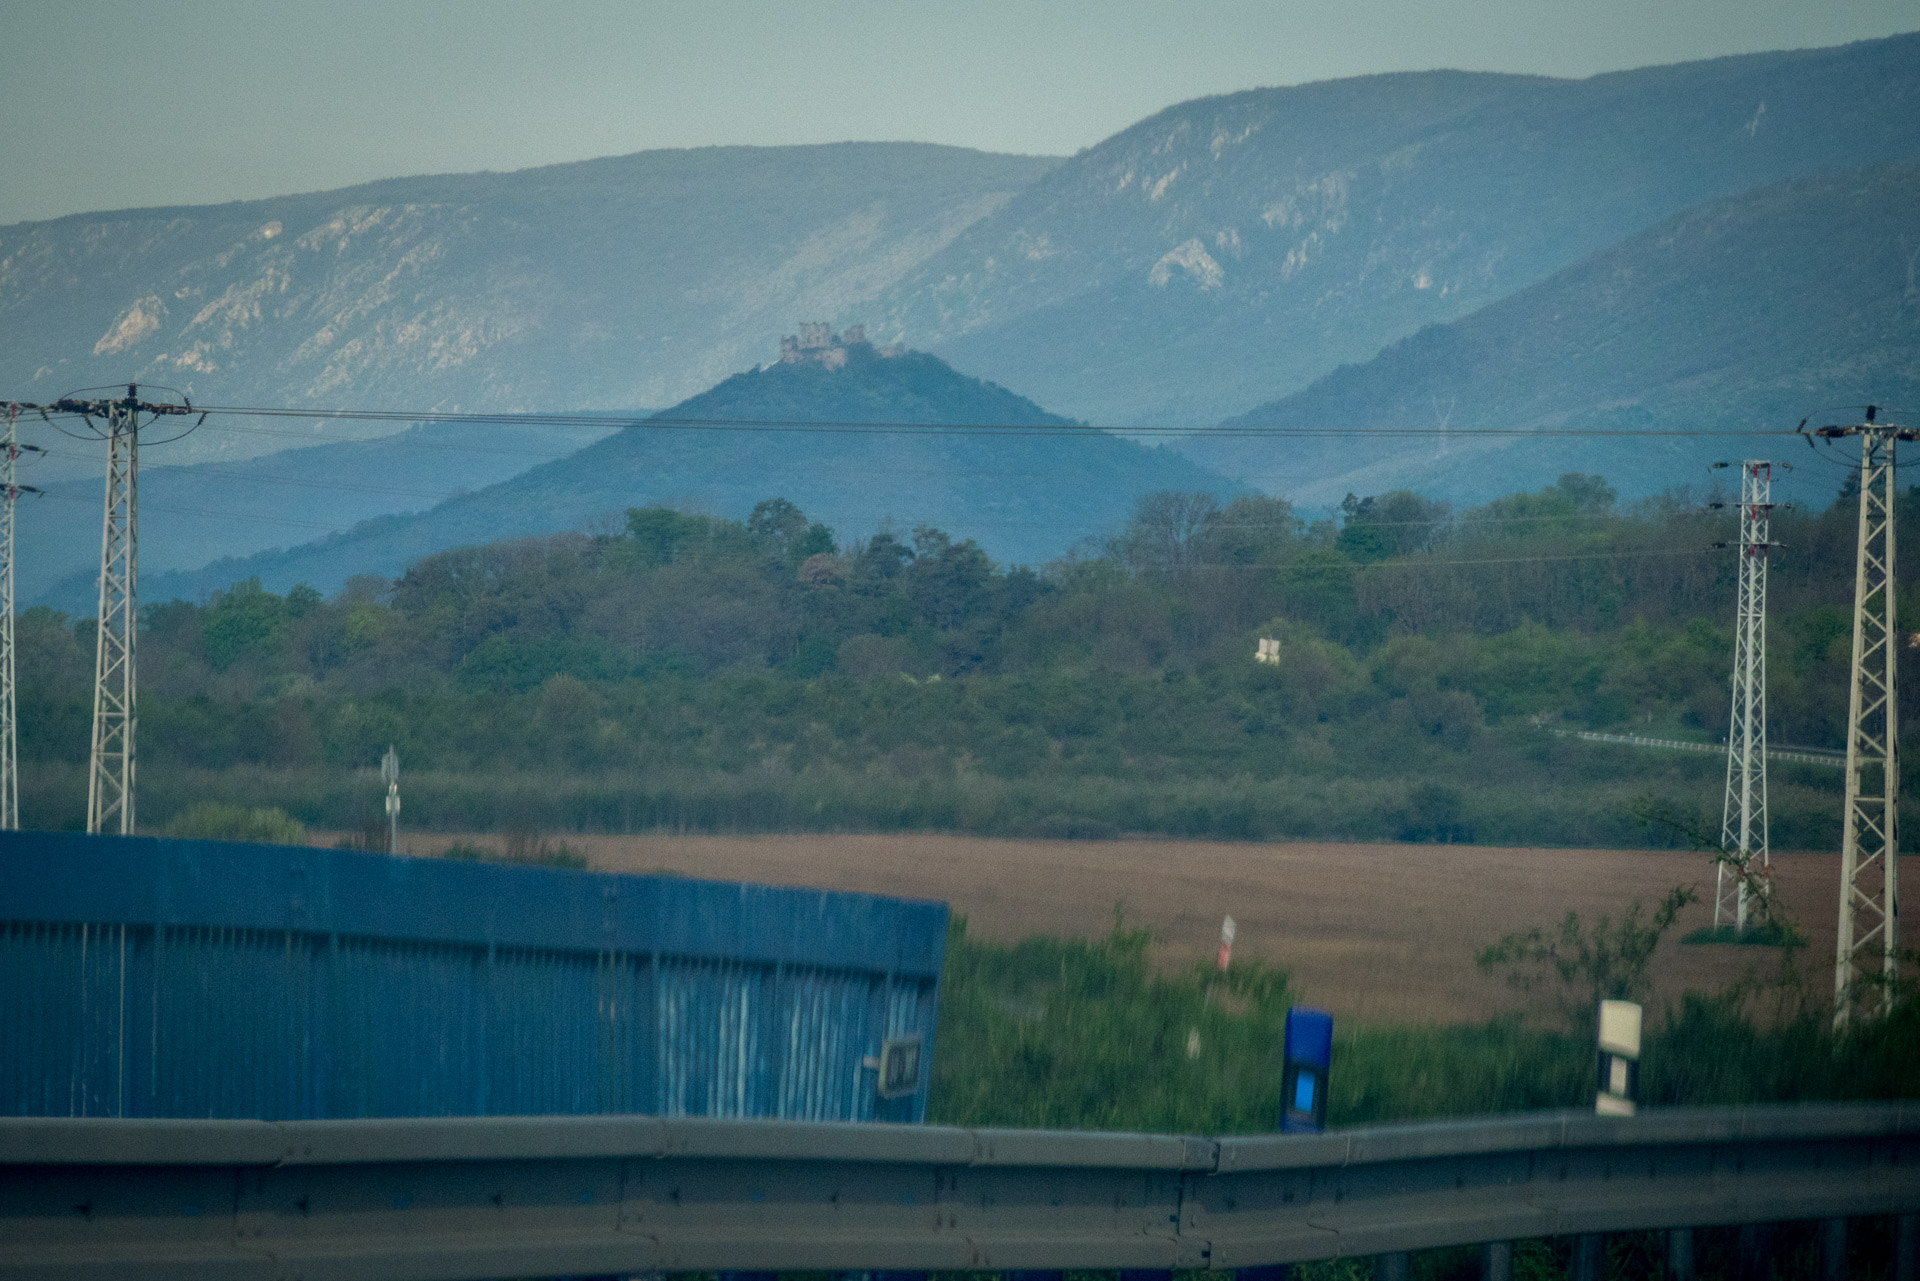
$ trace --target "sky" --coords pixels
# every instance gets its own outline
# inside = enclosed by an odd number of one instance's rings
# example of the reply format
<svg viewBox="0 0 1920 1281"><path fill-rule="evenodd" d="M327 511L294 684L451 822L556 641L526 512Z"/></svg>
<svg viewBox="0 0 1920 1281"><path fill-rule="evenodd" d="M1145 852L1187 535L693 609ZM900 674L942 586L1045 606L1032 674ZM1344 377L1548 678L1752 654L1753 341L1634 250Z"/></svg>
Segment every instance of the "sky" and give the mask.
<svg viewBox="0 0 1920 1281"><path fill-rule="evenodd" d="M0 225L86 211L257 198L430 172L512 169L664 147L909 139L1028 154L1071 154L1170 104L1204 95L1387 71L1453 68L1568 76L1747 52L1828 45L1920 29L1920 0L1314 0L1058 3L998 0L778 3L750 0L412 3L407 0L0 0Z"/></svg>

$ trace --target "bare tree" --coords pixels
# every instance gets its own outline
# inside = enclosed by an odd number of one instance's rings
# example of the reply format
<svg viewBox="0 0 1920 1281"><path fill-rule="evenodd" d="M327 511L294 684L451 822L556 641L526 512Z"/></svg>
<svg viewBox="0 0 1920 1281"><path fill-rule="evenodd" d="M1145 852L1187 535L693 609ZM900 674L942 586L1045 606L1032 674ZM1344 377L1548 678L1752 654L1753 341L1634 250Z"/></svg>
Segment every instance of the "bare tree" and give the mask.
<svg viewBox="0 0 1920 1281"><path fill-rule="evenodd" d="M1205 534L1220 512L1217 499L1211 493L1197 492L1161 491L1142 496L1126 529L1116 541L1114 551L1133 572L1178 572L1198 563Z"/></svg>

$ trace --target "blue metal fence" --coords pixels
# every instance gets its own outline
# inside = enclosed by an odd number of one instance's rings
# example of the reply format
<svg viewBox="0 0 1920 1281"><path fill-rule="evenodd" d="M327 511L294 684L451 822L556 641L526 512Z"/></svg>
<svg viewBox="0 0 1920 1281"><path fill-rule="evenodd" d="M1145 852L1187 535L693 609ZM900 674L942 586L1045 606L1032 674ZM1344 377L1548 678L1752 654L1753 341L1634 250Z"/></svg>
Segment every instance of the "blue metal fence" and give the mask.
<svg viewBox="0 0 1920 1281"><path fill-rule="evenodd" d="M382 856L306 848L40 833L0 833L0 1115L301 1118L629 1112L681 1116L914 1121L924 1118L947 910L944 904L838 892ZM872 1061L885 1037L921 1036L920 1083L911 1097L878 1098Z"/></svg>

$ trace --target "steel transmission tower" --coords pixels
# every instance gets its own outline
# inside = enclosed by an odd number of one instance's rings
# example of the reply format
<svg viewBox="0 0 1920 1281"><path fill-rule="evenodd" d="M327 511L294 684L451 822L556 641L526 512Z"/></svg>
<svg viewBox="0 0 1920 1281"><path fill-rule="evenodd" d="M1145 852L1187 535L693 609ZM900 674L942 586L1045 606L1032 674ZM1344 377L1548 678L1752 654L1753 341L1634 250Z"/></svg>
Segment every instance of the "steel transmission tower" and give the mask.
<svg viewBox="0 0 1920 1281"><path fill-rule="evenodd" d="M21 452L40 452L36 446L19 446L16 436L18 404L7 404L4 438L0 440L0 830L19 829L18 786L16 669L14 625L14 530L15 502L20 493L38 493L35 488L17 485L16 468Z"/></svg>
<svg viewBox="0 0 1920 1281"><path fill-rule="evenodd" d="M1770 889L1766 747L1766 678L1765 633L1769 542L1771 462L1750 460L1741 463L1741 480L1737 614L1721 857L1718 861L1714 927L1745 931L1759 898L1758 911L1764 914Z"/></svg>
<svg viewBox="0 0 1920 1281"><path fill-rule="evenodd" d="M191 404L143 401L135 384L127 384L125 397L96 399L69 397L44 405L21 404L17 408L32 409L51 422L50 415L77 416L108 444L96 639L96 663L90 759L87 832L130 834L134 831L135 732L136 726L135 646L137 623L137 467L140 430L160 416L194 414Z"/></svg>
<svg viewBox="0 0 1920 1281"><path fill-rule="evenodd" d="M124 836L134 832L136 699L138 410L136 388L129 386L127 402L106 405L107 456L96 635L96 658L90 758L87 832L115 831Z"/></svg>
<svg viewBox="0 0 1920 1281"><path fill-rule="evenodd" d="M1896 440L1915 438L1915 433L1875 421L1875 408L1868 406L1863 424L1823 427L1816 433L1829 439L1858 434L1862 442L1857 553L1835 991L1835 1027L1844 1028L1856 1011L1870 1017L1890 1007L1898 963L1897 898L1898 836L1897 641L1894 513Z"/></svg>

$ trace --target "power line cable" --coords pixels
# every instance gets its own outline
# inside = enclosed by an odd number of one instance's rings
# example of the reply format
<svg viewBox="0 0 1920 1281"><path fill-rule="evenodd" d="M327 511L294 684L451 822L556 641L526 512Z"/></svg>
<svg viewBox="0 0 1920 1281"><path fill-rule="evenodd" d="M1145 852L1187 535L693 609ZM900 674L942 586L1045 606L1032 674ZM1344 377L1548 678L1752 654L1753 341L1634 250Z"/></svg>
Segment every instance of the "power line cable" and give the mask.
<svg viewBox="0 0 1920 1281"><path fill-rule="evenodd" d="M211 405L194 407L200 413L273 418L483 425L563 426L829 434L982 435L1010 434L1188 438L1355 437L1485 436L1546 439L1560 437L1690 437L1740 439L1759 436L1791 436L1796 430L1784 427L1736 429L1664 428L1617 429L1492 427L1488 428L1386 426L1355 429L1348 427L1185 427L1109 426L1069 423L969 423L880 420L747 418L668 416L626 417L572 413L532 413L526 414L338 408L302 409L284 407Z"/></svg>

